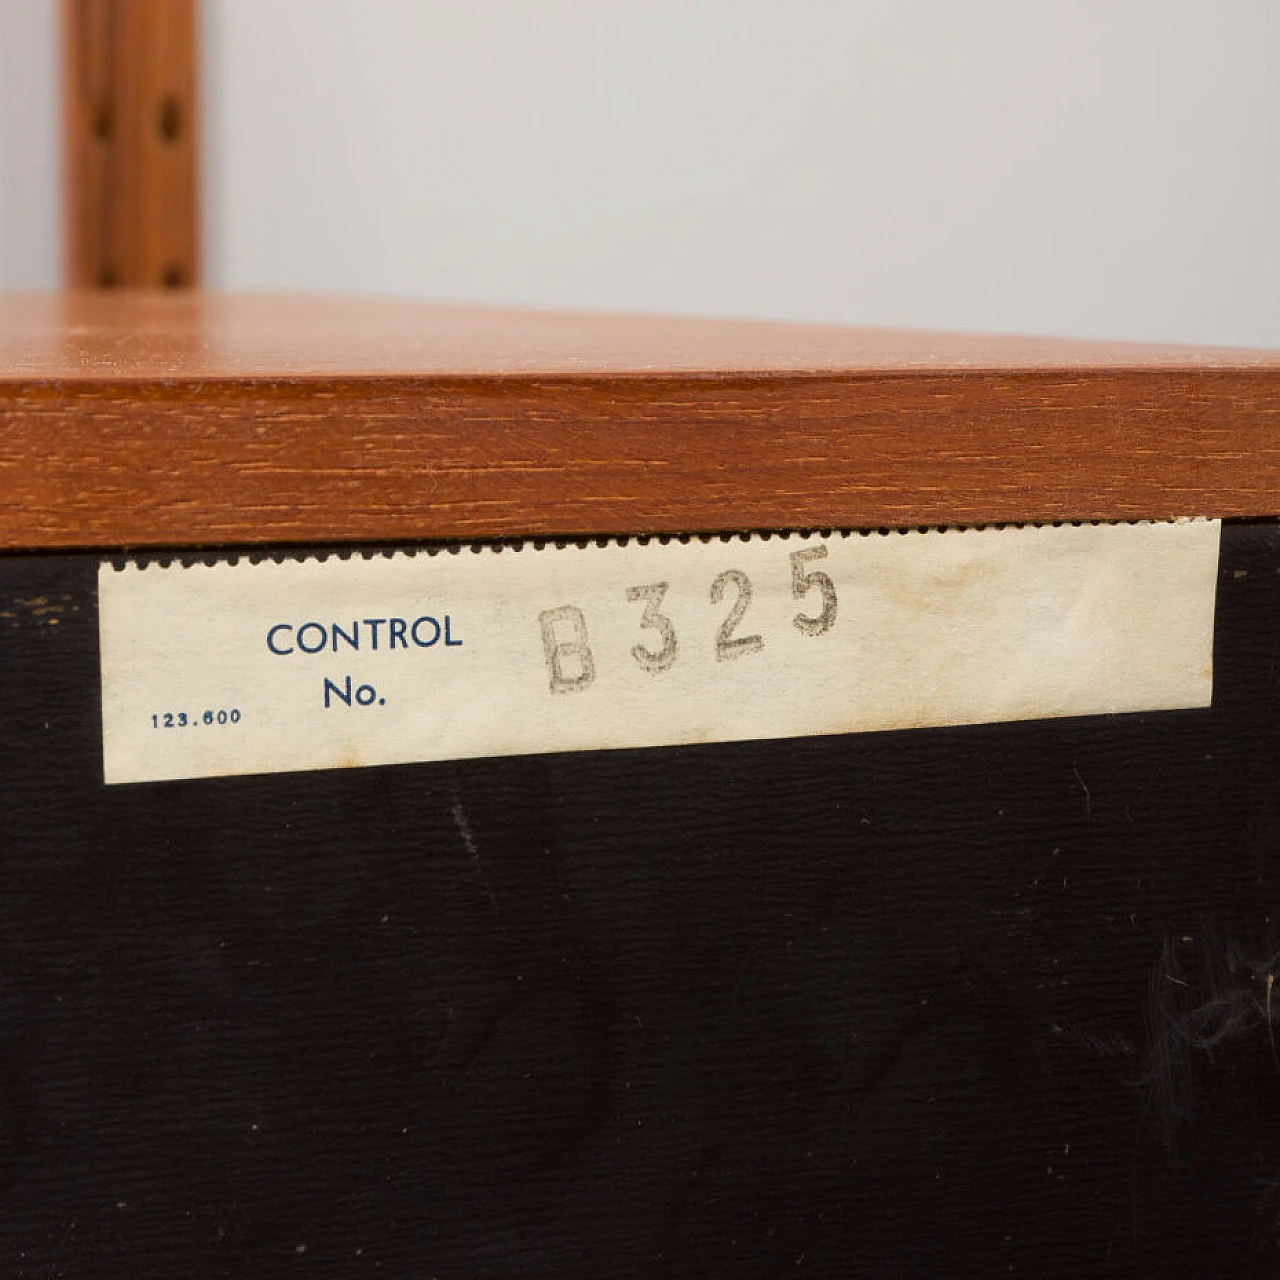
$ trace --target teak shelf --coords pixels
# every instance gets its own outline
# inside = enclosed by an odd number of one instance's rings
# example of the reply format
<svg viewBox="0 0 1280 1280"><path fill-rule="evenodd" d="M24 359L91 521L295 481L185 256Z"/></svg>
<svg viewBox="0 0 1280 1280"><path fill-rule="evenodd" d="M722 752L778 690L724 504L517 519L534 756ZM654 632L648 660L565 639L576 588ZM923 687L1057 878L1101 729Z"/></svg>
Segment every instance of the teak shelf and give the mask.
<svg viewBox="0 0 1280 1280"><path fill-rule="evenodd" d="M1068 342L797 325L510 311L317 298L118 293L7 297L0 305L0 544L8 548L179 546L582 535L787 527L866 527L1065 520L1270 515L1280 510L1280 352Z"/></svg>

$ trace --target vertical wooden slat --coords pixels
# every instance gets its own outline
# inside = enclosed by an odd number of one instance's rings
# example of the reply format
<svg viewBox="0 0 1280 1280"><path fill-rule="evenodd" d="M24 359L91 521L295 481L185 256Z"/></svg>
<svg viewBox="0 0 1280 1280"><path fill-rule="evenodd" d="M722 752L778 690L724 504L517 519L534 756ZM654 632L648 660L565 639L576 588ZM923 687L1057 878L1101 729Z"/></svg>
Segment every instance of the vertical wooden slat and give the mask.
<svg viewBox="0 0 1280 1280"><path fill-rule="evenodd" d="M196 90L196 0L63 0L65 193L64 198L65 283L70 287L187 287L199 283L198 216L198 124Z"/></svg>

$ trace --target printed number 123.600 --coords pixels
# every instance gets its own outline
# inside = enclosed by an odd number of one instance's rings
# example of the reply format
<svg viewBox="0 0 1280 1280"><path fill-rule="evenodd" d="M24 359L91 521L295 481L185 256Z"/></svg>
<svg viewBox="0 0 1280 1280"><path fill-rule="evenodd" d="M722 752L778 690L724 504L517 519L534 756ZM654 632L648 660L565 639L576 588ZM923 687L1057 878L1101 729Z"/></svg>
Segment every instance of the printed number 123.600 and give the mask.
<svg viewBox="0 0 1280 1280"><path fill-rule="evenodd" d="M565 693L588 688L595 679L595 662L588 638L586 617L576 605L564 605L541 612L539 621L551 693ZM730 605L714 636L715 654L718 661L733 660L762 651L766 642L761 634L737 634L752 603L753 587L746 573L731 567L718 574L709 586L710 603ZM828 556L828 547L819 544L790 553L791 592L798 601L817 593L808 608L818 608L816 613L801 611L793 617L793 625L805 635L818 636L827 633L837 621L838 603L834 582L827 573L807 566ZM680 643L673 622L661 609L670 584L662 581L626 588L626 601L643 605L639 626L657 633L650 644L638 643L631 648L631 657L646 671L657 674L672 668L680 655Z"/></svg>
<svg viewBox="0 0 1280 1280"><path fill-rule="evenodd" d="M151 715L152 728L180 728L205 726L221 726L238 724L241 719L241 712L235 708L188 713L184 711L155 713Z"/></svg>

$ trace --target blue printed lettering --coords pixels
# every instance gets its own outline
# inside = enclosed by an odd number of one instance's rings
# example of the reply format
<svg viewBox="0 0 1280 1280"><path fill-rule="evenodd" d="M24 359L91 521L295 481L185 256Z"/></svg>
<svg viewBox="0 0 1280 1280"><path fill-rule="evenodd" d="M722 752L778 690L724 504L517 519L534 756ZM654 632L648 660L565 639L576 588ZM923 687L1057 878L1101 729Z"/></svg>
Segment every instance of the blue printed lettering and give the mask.
<svg viewBox="0 0 1280 1280"><path fill-rule="evenodd" d="M415 644L423 648L431 647L439 640L441 633L440 625L435 618L428 616L423 616L416 619L412 625L410 634ZM423 640L418 633L419 627L424 623L429 623L433 629L433 634L429 640Z"/></svg>
<svg viewBox="0 0 1280 1280"><path fill-rule="evenodd" d="M409 622L401 617L367 618L346 623L310 621L301 624L275 623L267 629L265 636L268 651L277 657L299 653L313 655L325 652L337 652L344 646L357 651L365 648L377 651L381 637L384 650L408 650L412 647L429 650L442 640L445 648L460 647L464 642L452 634L452 617L444 613L443 623L434 616L422 615ZM362 628L368 628L362 638Z"/></svg>
<svg viewBox="0 0 1280 1280"><path fill-rule="evenodd" d="M302 652L310 654L320 652L326 647L327 639L326 629L320 624L315 622L309 622L298 628L296 635L297 646ZM316 632L319 638L317 642L310 644L304 638L308 632Z"/></svg>
<svg viewBox="0 0 1280 1280"><path fill-rule="evenodd" d="M352 678L348 675L345 679L345 686L341 688L328 678L324 679L324 704L326 708L330 708L330 693L348 706L352 705Z"/></svg>
<svg viewBox="0 0 1280 1280"><path fill-rule="evenodd" d="M268 629L266 641L267 646L272 653L283 656L294 652L293 648L278 648L274 638L279 631L292 632L292 627L288 624L277 624Z"/></svg>

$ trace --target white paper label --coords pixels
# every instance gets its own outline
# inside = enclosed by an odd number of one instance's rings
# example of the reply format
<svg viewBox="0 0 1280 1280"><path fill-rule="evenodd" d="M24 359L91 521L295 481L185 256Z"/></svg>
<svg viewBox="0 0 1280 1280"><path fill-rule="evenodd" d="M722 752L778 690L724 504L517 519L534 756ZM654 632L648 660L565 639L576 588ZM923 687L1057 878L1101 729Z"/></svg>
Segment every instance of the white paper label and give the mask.
<svg viewBox="0 0 1280 1280"><path fill-rule="evenodd" d="M105 781L116 783L505 755L785 737L1204 706L1210 702L1218 521L838 535L764 536L389 554L171 567L101 566L99 578Z"/></svg>

